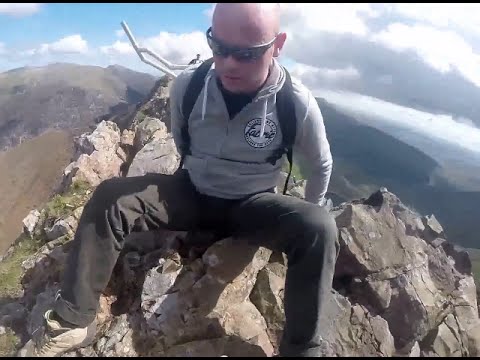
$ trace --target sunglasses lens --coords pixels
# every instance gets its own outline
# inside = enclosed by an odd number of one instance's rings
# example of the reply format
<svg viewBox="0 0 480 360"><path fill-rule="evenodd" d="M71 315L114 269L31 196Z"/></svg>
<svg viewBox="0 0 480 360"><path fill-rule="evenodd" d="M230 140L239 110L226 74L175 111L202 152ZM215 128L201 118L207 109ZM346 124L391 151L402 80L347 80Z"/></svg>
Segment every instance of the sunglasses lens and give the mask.
<svg viewBox="0 0 480 360"><path fill-rule="evenodd" d="M249 49L245 50L239 50L235 52L232 54L234 58L238 61L247 62L247 61L251 61L255 59L255 52Z"/></svg>
<svg viewBox="0 0 480 360"><path fill-rule="evenodd" d="M240 62L250 62L255 60L259 58L270 48L271 44L263 47L252 48L244 49L232 49L222 44L213 38L211 34L207 33L207 38L208 44L212 51L215 56L227 57L231 55L233 57Z"/></svg>

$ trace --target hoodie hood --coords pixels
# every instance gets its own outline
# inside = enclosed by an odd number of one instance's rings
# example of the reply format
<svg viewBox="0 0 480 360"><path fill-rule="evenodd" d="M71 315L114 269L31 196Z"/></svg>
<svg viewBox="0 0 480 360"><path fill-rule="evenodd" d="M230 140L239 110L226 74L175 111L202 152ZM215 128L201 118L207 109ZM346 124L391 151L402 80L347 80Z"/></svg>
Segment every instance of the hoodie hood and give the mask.
<svg viewBox="0 0 480 360"><path fill-rule="evenodd" d="M268 105L268 102L273 96L275 101L276 94L282 87L285 81L285 71L275 58L273 58L271 69L270 73L265 83L253 100L253 102L264 102L260 134L260 138L264 138ZM208 94L209 82L215 75L215 63L206 75L202 103L202 121L205 117Z"/></svg>

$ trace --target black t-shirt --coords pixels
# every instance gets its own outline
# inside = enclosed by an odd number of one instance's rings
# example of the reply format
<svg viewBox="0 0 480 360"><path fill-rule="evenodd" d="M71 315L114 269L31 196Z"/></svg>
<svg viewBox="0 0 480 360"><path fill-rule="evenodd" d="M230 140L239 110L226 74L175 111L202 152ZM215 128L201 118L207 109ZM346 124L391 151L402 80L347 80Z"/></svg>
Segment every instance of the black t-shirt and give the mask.
<svg viewBox="0 0 480 360"><path fill-rule="evenodd" d="M229 113L230 119L232 119L239 112L249 103L255 98L257 92L252 93L240 94L233 93L229 91L223 87L220 81L218 82L219 87L223 95L224 100Z"/></svg>

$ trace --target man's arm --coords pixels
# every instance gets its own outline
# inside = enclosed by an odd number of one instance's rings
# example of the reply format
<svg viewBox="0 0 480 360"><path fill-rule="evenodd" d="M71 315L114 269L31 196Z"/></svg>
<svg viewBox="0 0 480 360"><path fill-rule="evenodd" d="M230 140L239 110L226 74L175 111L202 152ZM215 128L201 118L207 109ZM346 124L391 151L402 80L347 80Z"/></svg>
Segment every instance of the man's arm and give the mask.
<svg viewBox="0 0 480 360"><path fill-rule="evenodd" d="M329 185L333 165L333 161L322 115L318 103L309 90L308 93L307 110L304 117L297 128L297 136L293 153L295 158L296 151L299 151L305 160L309 175L306 186L305 193L305 200L312 203L323 205L325 195Z"/></svg>

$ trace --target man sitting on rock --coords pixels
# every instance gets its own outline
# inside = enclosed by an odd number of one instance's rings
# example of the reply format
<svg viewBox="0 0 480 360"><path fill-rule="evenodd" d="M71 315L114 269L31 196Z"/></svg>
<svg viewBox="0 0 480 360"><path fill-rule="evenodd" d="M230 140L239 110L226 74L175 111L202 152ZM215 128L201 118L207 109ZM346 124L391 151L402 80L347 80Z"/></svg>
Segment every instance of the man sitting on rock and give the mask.
<svg viewBox="0 0 480 360"><path fill-rule="evenodd" d="M334 219L323 206L332 168L332 159L320 109L311 92L300 83L292 82L296 135L293 150L304 155L311 174L307 182L305 200L274 192L282 167L282 161L271 162L267 160L277 150L281 150L283 134L276 103L279 92L287 81L288 73L276 60L286 40L286 35L279 30L279 6L272 4L217 4L212 20L212 26L206 34L213 53L214 66L210 68L188 119L182 113L183 96L197 66L190 67L178 76L172 84L170 96L172 131L176 144L184 159L182 166L174 175L152 174L136 177L122 177L106 180L97 187L83 211L64 273L63 282L52 309L45 313L45 332L40 341L30 340L21 351L22 356L55 356L90 343L96 331L95 319L101 293L106 287L126 238L131 232L164 228L172 230L212 230L231 235L235 239L286 253L289 260L284 294L286 322L280 347L280 356L321 356L322 334L329 325L322 321L330 297L337 251L337 227ZM184 121L188 121L189 151L185 150Z"/></svg>

